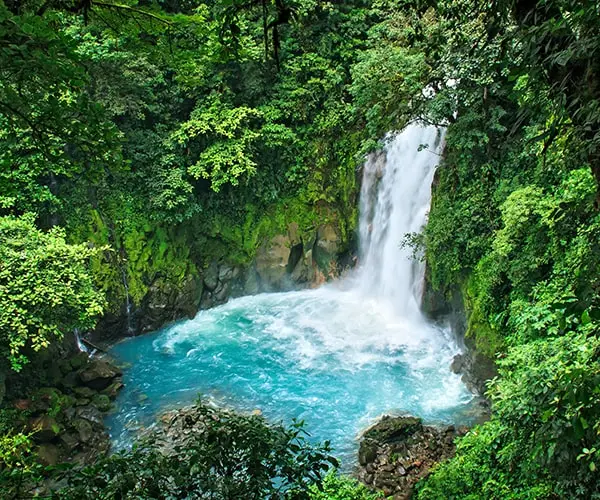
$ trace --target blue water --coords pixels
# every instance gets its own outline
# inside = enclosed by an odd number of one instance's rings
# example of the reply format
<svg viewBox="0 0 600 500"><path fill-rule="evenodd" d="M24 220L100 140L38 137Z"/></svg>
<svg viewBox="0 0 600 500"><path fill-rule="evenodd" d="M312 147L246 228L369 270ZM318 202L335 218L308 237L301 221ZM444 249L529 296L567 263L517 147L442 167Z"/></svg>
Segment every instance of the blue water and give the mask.
<svg viewBox="0 0 600 500"><path fill-rule="evenodd" d="M420 416L429 422L464 423L472 396L448 367L458 349L447 330L426 323L417 317L410 320L396 316L393 307L382 300L369 299L354 288L342 289L331 285L319 289L239 298L219 307L201 312L192 320L180 322L155 333L122 341L111 349L112 355L129 366L125 371L125 387L117 400L117 409L107 420L114 446L120 447L129 445L138 430L153 423L161 411L193 402L199 394L219 405L250 412L259 409L269 420L290 423L293 418L305 420L307 429L315 441L330 440L336 454L348 465L355 460L358 434L381 414L405 412Z"/></svg>

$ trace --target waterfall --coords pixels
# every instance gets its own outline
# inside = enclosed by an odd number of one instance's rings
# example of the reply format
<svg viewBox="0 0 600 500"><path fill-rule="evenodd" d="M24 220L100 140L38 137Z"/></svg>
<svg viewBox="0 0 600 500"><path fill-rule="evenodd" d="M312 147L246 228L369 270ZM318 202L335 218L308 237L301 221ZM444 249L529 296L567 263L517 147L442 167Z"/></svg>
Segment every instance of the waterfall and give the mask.
<svg viewBox="0 0 600 500"><path fill-rule="evenodd" d="M94 348L90 351L90 350L82 338L77 328L75 328L74 331L75 340L77 348L80 352L83 352L88 354L91 359L96 353L98 349Z"/></svg>
<svg viewBox="0 0 600 500"><path fill-rule="evenodd" d="M388 138L385 150L366 159L360 204L360 246L359 265L348 277L313 289L239 297L217 307L199 312L195 318L170 325L156 335L143 335L117 344L111 352L120 360L130 364L118 412L110 417L111 436L116 446L126 446L136 426L151 424L162 409L193 400L199 394L219 405L249 412L259 408L268 420L289 422L293 418L305 420L315 440L330 440L338 455L350 465L355 460L356 436L383 413L411 413L431 422L464 423L462 414L473 397L449 367L459 349L449 329L428 322L419 310L424 271L424 264L412 258L412 250L400 246L406 234L423 230L429 208L431 184L443 140L443 130L413 124L399 134ZM147 396L140 400L140 390Z"/></svg>
<svg viewBox="0 0 600 500"><path fill-rule="evenodd" d="M79 333L79 329L75 328L74 333L76 345L79 351L82 352L89 353L89 349L87 347L83 342Z"/></svg>
<svg viewBox="0 0 600 500"><path fill-rule="evenodd" d="M127 329L127 334L131 336L135 336L135 329L133 328L131 315L132 311L132 307L129 290L126 271L125 267L121 265L120 267L121 271L125 294L126 303L126 307L125 311L126 313Z"/></svg>
<svg viewBox="0 0 600 500"><path fill-rule="evenodd" d="M432 179L441 153L443 138L443 130L430 126L413 124L397 135L390 138L383 152L370 155L365 162L360 202L360 218L359 225L360 237L359 268L355 277L357 285L366 296L387 300L392 303L398 314L413 318L420 317L420 305L424 273L424 264L412 258L412 249L403 247L402 242L407 234L420 232L425 224L430 204Z"/></svg>

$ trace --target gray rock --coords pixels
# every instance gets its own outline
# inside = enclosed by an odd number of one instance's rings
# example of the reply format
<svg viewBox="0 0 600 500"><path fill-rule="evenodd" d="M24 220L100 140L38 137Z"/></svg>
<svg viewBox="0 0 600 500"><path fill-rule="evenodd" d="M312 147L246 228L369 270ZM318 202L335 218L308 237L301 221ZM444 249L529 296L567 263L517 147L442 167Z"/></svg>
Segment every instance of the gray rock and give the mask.
<svg viewBox="0 0 600 500"><path fill-rule="evenodd" d="M110 399L107 395L100 394L96 394L92 399L92 404L98 408L102 412L106 412L110 410L112 406Z"/></svg>
<svg viewBox="0 0 600 500"><path fill-rule="evenodd" d="M60 435L60 440L62 444L67 450L67 451L71 452L77 448L80 444L79 437L77 434L70 432L65 432Z"/></svg>
<svg viewBox="0 0 600 500"><path fill-rule="evenodd" d="M204 272L203 277L204 285L209 291L213 291L217 287L219 280L219 269L216 261L212 261L208 267Z"/></svg>
<svg viewBox="0 0 600 500"><path fill-rule="evenodd" d="M89 443L93 439L94 433L92 426L89 421L82 418L78 418L72 421L72 426L77 432L79 436L79 440L84 443Z"/></svg>
<svg viewBox="0 0 600 500"><path fill-rule="evenodd" d="M121 379L120 378L116 378L107 388L102 390L101 394L108 396L110 399L114 400L118 394L118 393L124 386Z"/></svg>
<svg viewBox="0 0 600 500"><path fill-rule="evenodd" d="M259 280L258 275L254 267L251 267L247 272L246 278L244 282L243 290L245 295L254 295L260 292L259 284Z"/></svg>
<svg viewBox="0 0 600 500"><path fill-rule="evenodd" d="M335 227L331 223L318 227L317 235L317 239L313 249L314 258L319 268L326 274L330 271L332 263L334 262L341 248L341 239Z"/></svg>
<svg viewBox="0 0 600 500"><path fill-rule="evenodd" d="M40 445L37 449L37 458L42 464L47 466L51 466L55 465L59 463L60 455L60 450L56 445L47 443Z"/></svg>
<svg viewBox="0 0 600 500"><path fill-rule="evenodd" d="M267 290L275 290L280 288L287 273L287 268L290 255L291 244L288 236L279 234L275 236L259 247L255 260L256 271L261 281Z"/></svg>
<svg viewBox="0 0 600 500"><path fill-rule="evenodd" d="M220 282L227 282L232 280L238 277L240 272L239 268L225 264L221 264L219 268L218 278Z"/></svg>
<svg viewBox="0 0 600 500"><path fill-rule="evenodd" d="M377 457L377 444L369 441L363 440L360 445L358 455L358 460L361 465L365 465L373 462Z"/></svg>
<svg viewBox="0 0 600 500"><path fill-rule="evenodd" d="M89 387L96 390L102 390L109 386L115 377L122 375L122 372L115 366L103 360L93 359L90 363L78 372L82 382Z"/></svg>
<svg viewBox="0 0 600 500"><path fill-rule="evenodd" d="M101 426L102 424L102 415L99 409L94 406L89 405L87 406L81 407L76 410L76 415L80 418L84 419L88 421Z"/></svg>
<svg viewBox="0 0 600 500"><path fill-rule="evenodd" d="M214 299L219 303L225 302L229 296L230 286L231 288L230 282L221 282L213 292Z"/></svg>

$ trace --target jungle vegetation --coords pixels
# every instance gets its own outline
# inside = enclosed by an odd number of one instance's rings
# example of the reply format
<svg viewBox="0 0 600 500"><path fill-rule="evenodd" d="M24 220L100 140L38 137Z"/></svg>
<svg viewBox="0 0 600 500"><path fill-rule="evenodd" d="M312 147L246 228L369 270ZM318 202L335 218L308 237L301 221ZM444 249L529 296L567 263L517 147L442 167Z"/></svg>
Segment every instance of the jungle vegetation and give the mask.
<svg viewBox="0 0 600 500"><path fill-rule="evenodd" d="M333 215L320 209L331 206L349 234L355 229L356 172L366 152L381 146L381 138L415 119L448 127L446 147L436 179L429 221L424 234L412 240L425 249L431 287L448 296L461 295L468 317L468 335L478 350L496 361L500 375L488 385L493 416L460 440L456 457L438 466L417 490L422 499L475 499L600 498L600 195L600 4L593 0L350 0L342 3L312 0L0 0L0 351L2 371L19 371L39 352L75 328L92 328L103 313L120 308L124 295L122 272L127 274L132 301L141 301L156 274L175 281L197 272L200 264L224 253L237 262L249 262L262 238L290 217L304 222ZM72 479L70 498L101 495L102 488L121 488L118 499L152 494L134 489L128 462L146 472L161 468L167 477L181 478L195 462L165 463L152 449L142 448L102 463L102 481L97 470ZM0 448L0 477L8 482L34 467L27 436L4 422ZM326 498L367 498L368 493L333 476L312 476L292 460L290 474L303 495ZM252 421L266 444L282 445L271 433ZM308 453L319 471L325 457Z"/></svg>

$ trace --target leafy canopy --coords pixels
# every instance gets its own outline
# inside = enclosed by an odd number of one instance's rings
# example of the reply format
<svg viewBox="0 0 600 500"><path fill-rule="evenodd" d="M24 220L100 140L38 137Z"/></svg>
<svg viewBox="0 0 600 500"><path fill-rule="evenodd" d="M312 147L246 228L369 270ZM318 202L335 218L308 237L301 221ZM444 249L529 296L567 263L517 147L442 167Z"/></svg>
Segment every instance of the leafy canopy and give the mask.
<svg viewBox="0 0 600 500"><path fill-rule="evenodd" d="M104 302L102 296L94 287L88 268L89 258L101 251L82 244L72 245L65 242L65 231L57 227L45 233L35 227L33 215L19 218L0 216L0 353L5 360L9 361L13 370L19 371L26 362L28 350L39 351L77 328L84 330L92 328L103 309Z"/></svg>

